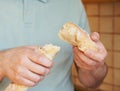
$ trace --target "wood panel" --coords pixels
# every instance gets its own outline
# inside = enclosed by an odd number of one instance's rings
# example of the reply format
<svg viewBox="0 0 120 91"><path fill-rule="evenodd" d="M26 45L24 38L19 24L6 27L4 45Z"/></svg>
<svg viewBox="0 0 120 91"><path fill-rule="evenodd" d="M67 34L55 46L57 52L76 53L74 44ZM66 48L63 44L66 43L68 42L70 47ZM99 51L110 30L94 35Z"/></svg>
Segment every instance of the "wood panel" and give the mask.
<svg viewBox="0 0 120 91"><path fill-rule="evenodd" d="M103 3L116 2L120 2L120 0L81 0L85 3Z"/></svg>

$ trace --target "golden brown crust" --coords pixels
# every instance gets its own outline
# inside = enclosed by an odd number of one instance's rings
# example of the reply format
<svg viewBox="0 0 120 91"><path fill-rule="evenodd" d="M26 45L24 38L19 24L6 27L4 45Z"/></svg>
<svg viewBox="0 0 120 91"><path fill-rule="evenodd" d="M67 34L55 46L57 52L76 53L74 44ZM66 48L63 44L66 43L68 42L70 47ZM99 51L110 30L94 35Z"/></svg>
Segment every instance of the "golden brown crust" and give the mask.
<svg viewBox="0 0 120 91"><path fill-rule="evenodd" d="M27 91L28 87L20 85L13 83L9 84L8 87L4 90L7 91Z"/></svg>
<svg viewBox="0 0 120 91"><path fill-rule="evenodd" d="M76 25L75 24L71 22L68 22L64 24L58 34L61 39L75 46L79 46L77 47L82 51L86 51L84 50L90 49L96 51L97 51L97 46L96 45L91 39L88 33L81 28Z"/></svg>

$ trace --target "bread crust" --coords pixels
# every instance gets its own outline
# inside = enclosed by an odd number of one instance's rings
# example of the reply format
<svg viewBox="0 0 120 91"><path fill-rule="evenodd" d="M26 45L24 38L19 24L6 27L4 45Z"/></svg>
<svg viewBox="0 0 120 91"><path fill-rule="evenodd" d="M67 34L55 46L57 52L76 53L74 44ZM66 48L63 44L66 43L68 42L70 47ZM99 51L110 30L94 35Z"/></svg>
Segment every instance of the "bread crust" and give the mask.
<svg viewBox="0 0 120 91"><path fill-rule="evenodd" d="M85 51L89 49L92 50L97 51L97 46L96 45L91 39L88 33L81 28L76 25L75 24L71 22L68 22L64 24L60 30L58 34L61 40L62 39L64 41L65 41L73 45L73 46L77 46L80 50L84 52Z"/></svg>

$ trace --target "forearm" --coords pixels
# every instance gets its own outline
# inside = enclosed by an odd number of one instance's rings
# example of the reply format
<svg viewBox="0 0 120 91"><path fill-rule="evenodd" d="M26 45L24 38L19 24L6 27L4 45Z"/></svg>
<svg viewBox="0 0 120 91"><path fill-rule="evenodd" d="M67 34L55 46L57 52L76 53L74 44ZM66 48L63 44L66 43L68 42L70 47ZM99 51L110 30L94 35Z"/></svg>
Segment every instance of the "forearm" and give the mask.
<svg viewBox="0 0 120 91"><path fill-rule="evenodd" d="M97 67L96 69L92 70L88 71L90 70L86 70L78 68L78 76L81 83L85 86L89 88L96 88L101 84L107 73L107 69L108 70L106 65L102 65L104 66Z"/></svg>
<svg viewBox="0 0 120 91"><path fill-rule="evenodd" d="M4 77L4 74L3 76L2 72L0 68L0 83Z"/></svg>
<svg viewBox="0 0 120 91"><path fill-rule="evenodd" d="M3 61L2 57L2 53L1 52L3 51L0 51L0 83L4 77L2 70L2 59Z"/></svg>
<svg viewBox="0 0 120 91"><path fill-rule="evenodd" d="M0 70L0 83L4 77L2 73L1 72Z"/></svg>

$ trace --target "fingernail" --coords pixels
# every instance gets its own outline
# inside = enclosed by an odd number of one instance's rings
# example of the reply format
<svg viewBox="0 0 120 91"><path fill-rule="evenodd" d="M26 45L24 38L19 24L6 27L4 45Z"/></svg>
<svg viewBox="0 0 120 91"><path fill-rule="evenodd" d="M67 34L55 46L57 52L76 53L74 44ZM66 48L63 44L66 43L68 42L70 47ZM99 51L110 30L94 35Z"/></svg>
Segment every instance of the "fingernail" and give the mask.
<svg viewBox="0 0 120 91"><path fill-rule="evenodd" d="M99 38L99 34L97 33L93 36L95 40L98 40Z"/></svg>
<svg viewBox="0 0 120 91"><path fill-rule="evenodd" d="M43 66L49 67L53 66L53 62L47 59L48 58L43 58L42 63L45 65Z"/></svg>
<svg viewBox="0 0 120 91"><path fill-rule="evenodd" d="M46 75L48 75L50 72L51 71L47 69L46 71Z"/></svg>

